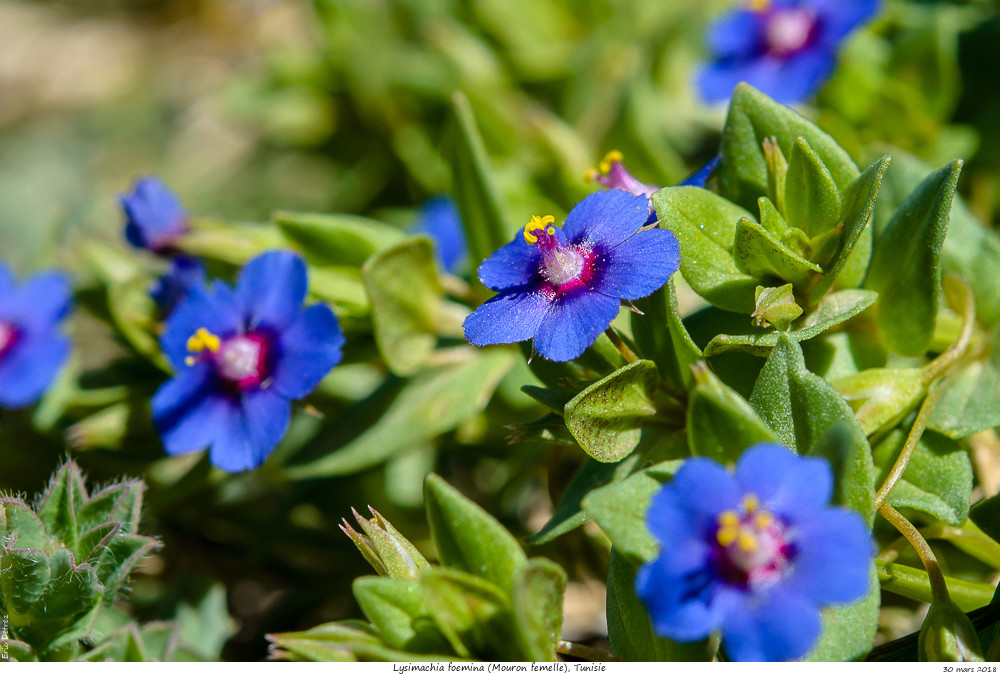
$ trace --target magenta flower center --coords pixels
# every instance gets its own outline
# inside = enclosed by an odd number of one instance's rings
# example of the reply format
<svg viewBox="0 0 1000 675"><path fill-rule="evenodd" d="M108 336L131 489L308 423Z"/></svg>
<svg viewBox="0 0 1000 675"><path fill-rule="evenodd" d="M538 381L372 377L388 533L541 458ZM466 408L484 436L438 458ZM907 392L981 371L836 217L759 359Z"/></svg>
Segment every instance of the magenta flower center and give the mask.
<svg viewBox="0 0 1000 675"><path fill-rule="evenodd" d="M756 495L748 494L744 499L740 510L726 510L718 516L716 534L717 560L723 576L730 582L744 586L768 586L781 578L789 566L794 553L787 526L778 518L765 509L761 508Z"/></svg>
<svg viewBox="0 0 1000 675"><path fill-rule="evenodd" d="M17 339L19 332L14 326L0 321L0 356L2 356L13 346Z"/></svg>
<svg viewBox="0 0 1000 675"><path fill-rule="evenodd" d="M188 340L186 349L194 355L187 358L188 366L207 359L211 361L217 373L222 379L235 385L241 390L257 386L268 376L267 363L269 348L269 340L263 335L252 333L222 339L201 327Z"/></svg>
<svg viewBox="0 0 1000 675"><path fill-rule="evenodd" d="M803 8L777 9L770 13L766 19L765 36L768 51L777 56L788 56L800 51L809 45L817 25L817 17L813 11Z"/></svg>
<svg viewBox="0 0 1000 675"><path fill-rule="evenodd" d="M542 257L539 271L551 290L558 296L570 291L585 287L594 275L594 263L597 257L593 250L585 246L572 244L561 239L560 232L550 224L555 221L552 216L539 217L535 215L525 227L524 236L529 245L535 246L541 251Z"/></svg>

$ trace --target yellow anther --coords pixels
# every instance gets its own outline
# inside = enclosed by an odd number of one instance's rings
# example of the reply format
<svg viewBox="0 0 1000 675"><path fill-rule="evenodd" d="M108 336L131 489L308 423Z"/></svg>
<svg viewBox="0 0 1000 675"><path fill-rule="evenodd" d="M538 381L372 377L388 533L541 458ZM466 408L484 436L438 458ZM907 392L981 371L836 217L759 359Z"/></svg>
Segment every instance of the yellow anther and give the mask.
<svg viewBox="0 0 1000 675"><path fill-rule="evenodd" d="M763 12L769 10L770 0L750 0L749 5L749 10L756 12Z"/></svg>
<svg viewBox="0 0 1000 675"><path fill-rule="evenodd" d="M760 505L759 499L754 493L749 493L744 497L743 502L743 506L747 514L748 513L752 513L758 509Z"/></svg>
<svg viewBox="0 0 1000 675"><path fill-rule="evenodd" d="M728 547L736 541L740 535L740 528L736 525L726 525L718 529L716 537L719 544L724 547Z"/></svg>
<svg viewBox="0 0 1000 675"><path fill-rule="evenodd" d="M774 518L768 511L762 511L755 516L754 521L755 526L760 529L765 529L771 527L774 523Z"/></svg>
<svg viewBox="0 0 1000 675"><path fill-rule="evenodd" d="M600 172L595 168L590 168L585 172L584 177L586 182L595 182L600 175Z"/></svg>
<svg viewBox="0 0 1000 675"><path fill-rule="evenodd" d="M548 234L553 235L555 232L554 228L547 226L554 223L555 219L553 215L548 215L540 217L532 214L531 218L524 228L524 238L529 245L536 243L538 239L537 235L533 234L537 230L547 230Z"/></svg>
<svg viewBox="0 0 1000 675"><path fill-rule="evenodd" d="M734 511L728 510L721 513L718 517L718 522L721 527L730 527L738 525L740 521L739 515Z"/></svg>
<svg viewBox="0 0 1000 675"><path fill-rule="evenodd" d="M747 552L753 552L757 547L757 539L753 532L748 529L741 529L738 534L738 543L741 549Z"/></svg>
<svg viewBox="0 0 1000 675"><path fill-rule="evenodd" d="M617 150L612 150L607 152L599 164L600 173L605 174L609 173L612 163L623 161L623 154Z"/></svg>
<svg viewBox="0 0 1000 675"><path fill-rule="evenodd" d="M191 366L195 365L196 362L197 364L197 360L194 356L189 356L185 358L185 363L187 366Z"/></svg>
<svg viewBox="0 0 1000 675"><path fill-rule="evenodd" d="M186 344L187 351L197 353L206 350L214 353L219 350L221 343L220 338L209 331L205 328L201 327L189 338Z"/></svg>

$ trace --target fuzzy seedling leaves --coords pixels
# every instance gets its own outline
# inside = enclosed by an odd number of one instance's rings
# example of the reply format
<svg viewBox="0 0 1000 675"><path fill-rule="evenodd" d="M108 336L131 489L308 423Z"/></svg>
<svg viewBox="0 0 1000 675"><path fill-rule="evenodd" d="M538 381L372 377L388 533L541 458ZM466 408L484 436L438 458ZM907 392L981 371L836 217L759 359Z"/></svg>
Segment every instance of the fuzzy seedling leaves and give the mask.
<svg viewBox="0 0 1000 675"><path fill-rule="evenodd" d="M36 514L22 500L11 497L0 497L0 544L6 543L18 549L42 549L46 541L46 535L45 526Z"/></svg>
<svg viewBox="0 0 1000 675"><path fill-rule="evenodd" d="M631 327L639 353L655 362L661 377L677 388L686 391L694 384L691 368L702 356L700 349L694 343L683 324L678 307L674 284L672 278L666 285L649 296L633 303L643 314L632 313Z"/></svg>
<svg viewBox="0 0 1000 675"><path fill-rule="evenodd" d="M404 234L398 229L376 220L353 215L285 212L280 211L273 214L273 220L293 246L301 252L309 262L323 266L335 265L360 266L374 253L397 243L404 238Z"/></svg>
<svg viewBox="0 0 1000 675"><path fill-rule="evenodd" d="M821 159L813 150L806 139L800 136L794 139L788 163L785 191L786 214L789 225L801 230L811 237L818 235L836 226L840 217L841 201L837 186L830 172Z"/></svg>
<svg viewBox="0 0 1000 675"><path fill-rule="evenodd" d="M44 618L48 620L60 619L62 623L70 623L79 616L93 608L100 596L102 589L94 570L89 564L75 565L72 553L65 549L61 549L53 554L49 561L51 580L48 590L42 603L44 610Z"/></svg>
<svg viewBox="0 0 1000 675"><path fill-rule="evenodd" d="M747 209L753 208L760 196L769 194L767 163L763 146L765 139L775 138L784 157L790 157L796 139L802 137L823 163L841 194L860 172L848 154L827 134L803 117L789 108L782 106L747 84L740 84L734 91L721 141L722 160L718 175L721 195Z"/></svg>
<svg viewBox="0 0 1000 675"><path fill-rule="evenodd" d="M20 624L29 623L34 609L45 595L51 579L48 557L39 550L31 549L14 549L6 548L0 558L0 590L4 606L10 614L10 622L15 628Z"/></svg>
<svg viewBox="0 0 1000 675"><path fill-rule="evenodd" d="M706 367L699 367L696 372L697 384L692 390L689 398L687 416L688 439L692 454L710 458L724 464L733 464L746 448L758 442L775 442L776 437L747 401L724 383Z"/></svg>
<svg viewBox="0 0 1000 675"><path fill-rule="evenodd" d="M973 471L968 452L959 442L931 430L924 430L901 478L894 487L888 498L889 504L897 509L911 509L920 511L950 525L961 525L968 517L970 497L973 485ZM879 469L878 484L882 483L894 464L905 442L910 426L905 424L890 431L873 449L873 458Z"/></svg>
<svg viewBox="0 0 1000 675"><path fill-rule="evenodd" d="M157 540L139 535L119 533L108 541L96 559L95 569L99 580L104 588L103 596L106 602L111 602L121 588L129 574L138 562L148 553L157 549L160 545Z"/></svg>
<svg viewBox="0 0 1000 675"><path fill-rule="evenodd" d="M808 290L808 303L814 304L822 299L838 279L840 287L850 288L860 285L864 278L870 262L872 243L872 231L869 227L882 179L890 164L891 157L886 155L872 164L847 186L843 199L840 220L843 226L843 232L837 249L830 263L826 265L827 272Z"/></svg>
<svg viewBox="0 0 1000 675"><path fill-rule="evenodd" d="M813 275L821 274L822 270L819 266L800 256L788 248L758 223L749 218L742 218L737 225L733 249L737 264L742 271L758 280L776 278L790 282L799 287L804 287Z"/></svg>
<svg viewBox="0 0 1000 675"><path fill-rule="evenodd" d="M426 603L437 626L459 656L490 660L505 658L514 658L513 648L519 647L509 601L500 587L480 577L456 569L432 568L424 572L419 582ZM518 660L524 660L524 656L518 654Z"/></svg>
<svg viewBox="0 0 1000 675"><path fill-rule="evenodd" d="M449 648L448 642L434 624L423 598L423 589L416 581L369 576L355 579L352 587L355 598L365 615L376 629L380 638L390 647L406 651L429 653L447 652Z"/></svg>
<svg viewBox="0 0 1000 675"><path fill-rule="evenodd" d="M143 495L145 487L141 481L133 480L126 480L99 491L89 498L77 511L78 524L82 532L112 522L119 523L122 532L135 534L140 519Z"/></svg>
<svg viewBox="0 0 1000 675"><path fill-rule="evenodd" d="M681 250L681 273L692 289L714 305L727 310L749 314L753 309L753 296L757 281L738 267L733 251L737 223L743 218L753 219L749 212L722 197L702 188L682 186L664 188L653 194L652 202L663 225L677 236Z"/></svg>
<svg viewBox="0 0 1000 675"><path fill-rule="evenodd" d="M686 643L680 643L658 636L653 628L649 613L634 592L637 565L612 548L609 564L607 587L607 613L608 635L612 654L626 661L707 661L712 659L718 640L710 639Z"/></svg>
<svg viewBox="0 0 1000 675"><path fill-rule="evenodd" d="M814 662L846 662L860 659L869 652L878 629L881 595L877 570L873 562L870 578L869 592L861 599L852 603L841 605L835 605L824 608L821 613L822 631L816 644L803 660Z"/></svg>
<svg viewBox="0 0 1000 675"><path fill-rule="evenodd" d="M513 610L521 652L528 661L555 661L557 644L560 638L563 618L562 610L567 580L566 574L560 566L546 558L532 558L515 575L512 597Z"/></svg>
<svg viewBox="0 0 1000 675"><path fill-rule="evenodd" d="M504 216L505 210L492 174L492 168L477 128L469 102L464 94L457 92L453 95L453 118L448 147L452 174L453 192L469 245L472 260L483 260L509 241L513 228L509 227Z"/></svg>
<svg viewBox="0 0 1000 675"><path fill-rule="evenodd" d="M62 465L51 479L42 496L38 510L38 514L48 533L55 535L69 548L75 548L79 534L76 512L85 502L87 498L86 490L80 470L74 462L70 461Z"/></svg>
<svg viewBox="0 0 1000 675"><path fill-rule="evenodd" d="M681 461L674 460L657 464L616 483L594 490L582 502L585 513L596 522L610 539L615 551L638 563L650 560L656 555L657 544L646 528L646 514L653 496L667 479L671 477L681 465Z"/></svg>
<svg viewBox="0 0 1000 675"><path fill-rule="evenodd" d="M848 402L855 411L855 415L866 435L871 435L880 430L892 426L917 405L927 391L927 383L923 370L915 368L872 368L850 375L835 379L831 383Z"/></svg>
<svg viewBox="0 0 1000 675"><path fill-rule="evenodd" d="M938 310L942 273L940 257L962 161L956 160L924 179L897 208L889 222L876 234L871 262L864 286L879 292L878 323L888 345L894 352L907 356L919 356L927 350L932 338Z"/></svg>
<svg viewBox="0 0 1000 675"><path fill-rule="evenodd" d="M373 256L363 267L363 278L371 302L373 328L376 342L387 365L394 374L402 376L410 375L423 366L433 350L437 340L439 312L443 293L433 253L433 241L422 236L408 239Z"/></svg>
<svg viewBox="0 0 1000 675"><path fill-rule="evenodd" d="M586 388L566 404L564 415L566 426L580 445L591 457L603 462L614 462L622 459L634 450L639 443L643 421L656 413L653 397L658 383L658 371L653 361L641 360L625 366L603 379Z"/></svg>
<svg viewBox="0 0 1000 675"><path fill-rule="evenodd" d="M442 564L480 576L506 590L510 590L514 574L526 563L526 558L519 544L505 528L484 510L434 474L429 474L425 482L425 504L432 538Z"/></svg>

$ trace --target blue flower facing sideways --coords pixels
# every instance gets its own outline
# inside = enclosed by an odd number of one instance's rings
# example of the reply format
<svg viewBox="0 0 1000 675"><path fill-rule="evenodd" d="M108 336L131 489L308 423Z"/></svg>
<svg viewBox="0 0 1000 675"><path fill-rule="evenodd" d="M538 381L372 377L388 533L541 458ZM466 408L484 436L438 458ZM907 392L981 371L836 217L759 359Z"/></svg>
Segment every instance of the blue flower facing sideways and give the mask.
<svg viewBox="0 0 1000 675"><path fill-rule="evenodd" d="M828 464L824 459L802 457L779 445L764 443L747 448L732 474L717 462L703 458L689 459L654 497L646 518L649 530L662 546L659 557L641 568L636 579L636 592L648 608L656 633L680 642L697 641L720 629L727 658L740 661L777 661L801 658L815 643L821 631L820 608L824 605L857 601L869 591L873 546L865 522L857 513L829 505L834 481Z"/></svg>
<svg viewBox="0 0 1000 675"><path fill-rule="evenodd" d="M334 313L325 305L302 306L308 286L305 262L295 253L274 251L256 257L243 268L235 288L221 281L194 286L168 319L160 344L177 373L157 391L152 400L153 417L167 453L176 455L208 448L212 465L233 472L259 467L283 437L290 421L291 401L307 396L341 359L344 338Z"/></svg>
<svg viewBox="0 0 1000 675"><path fill-rule="evenodd" d="M129 193L120 196L119 201L126 216L125 236L134 247L147 249L155 253L161 253L170 248L187 229L188 216L175 194L157 177L148 177L137 180Z"/></svg>
<svg viewBox="0 0 1000 675"><path fill-rule="evenodd" d="M0 406L7 408L25 407L39 399L51 383L70 353L70 343L58 326L71 307L71 293L69 281L61 272L40 272L18 285L9 267L0 262Z"/></svg>
<svg viewBox="0 0 1000 675"><path fill-rule="evenodd" d="M161 316L168 316L173 310L187 295L194 286L204 284L206 277L205 266L200 260L185 256L178 256L172 259L168 271L151 285L149 292L160 311Z"/></svg>
<svg viewBox="0 0 1000 675"><path fill-rule="evenodd" d="M876 14L880 4L880 0L750 0L745 8L732 11L714 22L709 30L707 40L712 60L701 69L697 82L702 98L710 103L727 100L738 83L747 82L779 102L787 104L807 101L827 79L834 67L839 46L850 32Z"/></svg>
<svg viewBox="0 0 1000 675"><path fill-rule="evenodd" d="M442 269L448 272L454 272L468 255L468 247L460 216L456 205L450 197L440 196L427 201L421 208L418 219L412 229L414 233L428 234L434 241L436 258Z"/></svg>
<svg viewBox="0 0 1000 675"><path fill-rule="evenodd" d="M680 255L677 239L669 230L644 227L650 212L649 199L644 195L636 196L620 190L607 190L588 195L570 211L562 228L555 226L553 216L534 217L514 239L481 264L478 275L483 284L499 293L474 311L464 322L465 337L476 346L513 343L532 339L535 351L551 361L566 361L579 357L616 318L622 300L632 300L647 296L663 286L678 268Z"/></svg>

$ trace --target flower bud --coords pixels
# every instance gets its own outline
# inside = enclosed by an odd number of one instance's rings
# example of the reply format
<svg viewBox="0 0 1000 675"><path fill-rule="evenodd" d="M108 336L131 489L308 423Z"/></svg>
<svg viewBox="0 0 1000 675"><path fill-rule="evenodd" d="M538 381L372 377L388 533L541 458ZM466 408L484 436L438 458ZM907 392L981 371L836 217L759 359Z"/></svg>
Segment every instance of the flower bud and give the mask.
<svg viewBox="0 0 1000 675"><path fill-rule="evenodd" d="M982 652L975 629L968 617L955 603L949 601L933 603L919 633L918 652L920 661L971 662L983 661Z"/></svg>
<svg viewBox="0 0 1000 675"><path fill-rule="evenodd" d="M374 518L368 520L352 508L354 516L364 533L357 533L345 519L340 527L352 540L366 559L379 575L403 579L416 579L429 564L412 543L404 537L380 514L373 508L368 506Z"/></svg>

